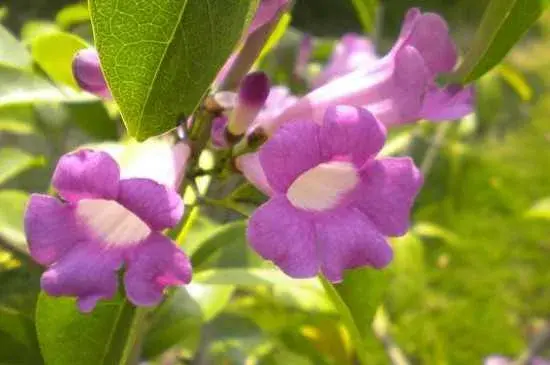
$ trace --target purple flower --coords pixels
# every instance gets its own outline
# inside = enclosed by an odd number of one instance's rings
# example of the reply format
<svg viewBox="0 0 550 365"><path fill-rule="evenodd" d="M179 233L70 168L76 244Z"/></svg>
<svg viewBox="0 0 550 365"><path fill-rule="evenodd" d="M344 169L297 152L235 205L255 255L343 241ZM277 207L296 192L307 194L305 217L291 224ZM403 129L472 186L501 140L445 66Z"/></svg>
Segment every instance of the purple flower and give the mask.
<svg viewBox="0 0 550 365"><path fill-rule="evenodd" d="M408 230L410 209L422 183L422 176L410 158L398 158L374 159L385 142L385 129L366 109L347 106L329 107L322 126L305 120L285 124L277 132L259 151L259 160L272 193L269 201L256 210L249 222L247 234L251 246L263 257L274 262L288 275L298 278L313 277L321 271L330 281L337 282L342 280L344 270L364 266L382 268L389 264L393 255L392 250L386 240L386 236L401 236Z"/></svg>
<svg viewBox="0 0 550 365"><path fill-rule="evenodd" d="M375 52L374 46L370 40L357 34L350 33L343 36L341 40L336 45L328 63L317 77L312 82L314 88L317 88L325 84L334 79L362 68L369 67L379 59Z"/></svg>
<svg viewBox="0 0 550 365"><path fill-rule="evenodd" d="M32 257L47 268L42 276L41 285L45 292L53 296L76 296L81 311L88 312L94 308L98 300L112 298L117 290L117 271L125 265L124 282L127 296L132 303L143 306L156 305L161 299L165 286L188 283L191 278L191 266L188 258L173 242L162 234L162 230L176 225L183 215L183 204L180 197L173 189L147 178L121 178L120 167L108 153L89 150L82 150L62 156L53 175L52 184L62 199L40 194L32 194L25 215L25 228Z"/></svg>
<svg viewBox="0 0 550 365"><path fill-rule="evenodd" d="M96 95L104 99L111 100L112 96L110 92L106 81L102 72L98 52L93 48L88 48L80 51L76 54L73 63L73 76L78 84L83 90Z"/></svg>
<svg viewBox="0 0 550 365"><path fill-rule="evenodd" d="M417 8L408 11L399 37L395 45L387 55L376 61L373 53L369 52L367 40L355 38L344 38L337 48L329 65L315 84L323 84L303 97L278 117L265 123L266 133L271 134L282 124L289 121L301 119L311 119L321 124L326 109L332 105L345 104L367 108L379 120L387 126L412 122L424 118L436 121L458 118L470 113L473 107L473 92L471 87L461 88L456 86L440 89L435 82L436 75L452 71L457 61L456 47L450 36L446 22L438 15L431 13L421 14Z"/></svg>

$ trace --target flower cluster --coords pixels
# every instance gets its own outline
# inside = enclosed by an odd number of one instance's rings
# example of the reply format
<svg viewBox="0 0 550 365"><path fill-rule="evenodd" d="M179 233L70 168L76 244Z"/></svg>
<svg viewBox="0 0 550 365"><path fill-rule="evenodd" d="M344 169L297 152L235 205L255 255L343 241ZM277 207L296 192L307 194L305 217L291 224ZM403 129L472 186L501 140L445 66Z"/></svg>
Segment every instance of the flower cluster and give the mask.
<svg viewBox="0 0 550 365"><path fill-rule="evenodd" d="M376 158L385 142L387 127L426 119L435 121L459 118L471 112L473 104L473 89L455 86L439 87L435 81L437 75L451 71L457 60L457 53L444 20L437 15L413 9L407 13L399 38L388 54L379 58L369 40L353 34L345 35L335 49L331 59L322 72L311 81L312 91L298 98L283 86L272 86L263 72L252 73L243 78L237 93L219 92L213 98L223 109L212 122L211 143L217 149L229 149L248 135L260 132L269 138L257 153L246 154L236 159L236 164L246 178L268 196L269 200L255 211L249 221L247 237L253 249L292 277L307 278L322 274L335 283L343 280L344 270L366 266L382 269L391 262L393 254L387 238L405 234L408 229L412 206L424 180L411 158ZM177 191L190 150L187 144L177 144L168 154L177 157L175 164L158 164L159 155L149 156L133 167L120 164L107 152L81 150L62 156L51 180L60 198L37 194L32 195L26 212L25 227L32 257L47 268L42 277L42 288L51 295L77 297L81 311L92 311L98 300L110 298L116 293L119 272L123 267L126 296L136 305L155 305L160 301L165 286L187 284L192 278L189 258L161 232L177 224L183 215L183 203ZM111 96L100 67L97 52L91 49L79 52L73 64L75 78L83 89L104 98ZM288 0L263 0L249 31L248 36L277 17L288 4ZM304 68L312 38L305 38L298 68ZM223 79L225 70L217 78Z"/></svg>

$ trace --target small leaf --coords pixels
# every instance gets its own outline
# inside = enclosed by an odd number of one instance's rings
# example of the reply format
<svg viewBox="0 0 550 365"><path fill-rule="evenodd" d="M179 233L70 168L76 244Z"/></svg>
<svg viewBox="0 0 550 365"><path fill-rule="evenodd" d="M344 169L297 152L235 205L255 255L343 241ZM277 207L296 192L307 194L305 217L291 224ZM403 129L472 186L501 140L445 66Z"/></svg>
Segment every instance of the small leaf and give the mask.
<svg viewBox="0 0 550 365"><path fill-rule="evenodd" d="M246 222L242 221L238 221L226 225L213 232L203 241L196 246L191 255L192 264L195 269L207 267L206 266L216 260L217 266L232 267L242 267L257 266L257 264L262 262L254 252L249 247L246 242Z"/></svg>
<svg viewBox="0 0 550 365"><path fill-rule="evenodd" d="M23 44L12 35L7 29L0 25L0 63L20 68L30 68L32 61L31 56Z"/></svg>
<svg viewBox="0 0 550 365"><path fill-rule="evenodd" d="M0 190L0 238L19 246L26 247L26 241L23 224L24 213L27 202L29 198L28 194L24 192L15 190Z"/></svg>
<svg viewBox="0 0 550 365"><path fill-rule="evenodd" d="M378 271L368 268L349 270L346 274L343 282L338 284L332 284L323 277L320 278L327 294L340 314L344 323L348 330L357 351L358 357L363 365L369 363L366 351L366 339L373 336L372 329L372 322L377 309L381 302L387 286L387 274L382 271Z"/></svg>
<svg viewBox="0 0 550 365"><path fill-rule="evenodd" d="M88 47L85 41L74 35L62 32L49 32L49 33L37 36L32 40L31 47L31 52L35 61L46 74L54 81L63 85L67 85L76 90L80 89L73 76L72 65L74 55L80 50ZM51 51L55 48L55 52Z"/></svg>
<svg viewBox="0 0 550 365"><path fill-rule="evenodd" d="M42 166L45 160L41 157L36 157L17 149L11 148L0 149L0 184L1 184L23 172L24 171L33 167Z"/></svg>
<svg viewBox="0 0 550 365"><path fill-rule="evenodd" d="M479 78L499 63L539 17L550 1L546 0L492 0L487 7L475 38L469 51L456 71L451 75L451 79L457 82L469 83Z"/></svg>
<svg viewBox="0 0 550 365"><path fill-rule="evenodd" d="M234 286L216 285L205 285L192 283L184 287L177 287L160 307L153 318L151 328L147 335L144 347L144 357L153 358L177 344L183 344L184 349L197 347L200 337L200 331L203 324L213 319L226 307L234 291Z"/></svg>
<svg viewBox="0 0 550 365"><path fill-rule="evenodd" d="M81 3L77 4L72 4L65 7L57 13L55 21L56 21L57 25L63 29L67 29L77 24L89 22L90 18L88 7L85 3Z"/></svg>
<svg viewBox="0 0 550 365"><path fill-rule="evenodd" d="M197 302L192 298L184 287L175 290L161 305L155 313L144 343L143 352L145 358L150 359L155 357L179 343L185 342L189 347L197 347L200 337L201 327L203 323L201 309Z"/></svg>
<svg viewBox="0 0 550 365"><path fill-rule="evenodd" d="M351 0L355 8L365 32L371 32L374 30L376 21L376 13L378 4L378 0Z"/></svg>
<svg viewBox="0 0 550 365"><path fill-rule="evenodd" d="M125 364L129 357L129 350L134 344L136 334L132 324L139 321L139 311L126 300L120 298L106 302L100 302L91 314L81 314L78 310L74 299L49 297L45 293L41 293L38 300L36 314L36 322L38 337L44 360L47 365L65 365L69 364L90 365L102 365Z"/></svg>
<svg viewBox="0 0 550 365"><path fill-rule="evenodd" d="M110 88L119 106L129 134L141 140L173 129L181 115L191 115L209 87L218 71L228 57L240 38L245 24L256 7L256 0L175 0L143 2L137 7L135 3L109 0L90 0L90 8L96 43Z"/></svg>

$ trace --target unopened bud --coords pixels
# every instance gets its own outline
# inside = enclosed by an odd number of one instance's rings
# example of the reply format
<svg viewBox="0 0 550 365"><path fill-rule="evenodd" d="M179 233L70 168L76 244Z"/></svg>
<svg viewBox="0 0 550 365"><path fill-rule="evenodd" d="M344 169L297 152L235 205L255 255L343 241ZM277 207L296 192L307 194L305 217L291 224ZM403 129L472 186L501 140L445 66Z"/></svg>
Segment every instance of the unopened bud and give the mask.
<svg viewBox="0 0 550 365"><path fill-rule="evenodd" d="M235 107L229 118L227 129L227 133L239 139L243 136L248 128L256 118L266 102L270 89L270 82L267 76L262 72L257 72L247 75L242 81L239 89Z"/></svg>
<svg viewBox="0 0 550 365"><path fill-rule="evenodd" d="M73 63L73 75L77 83L83 90L105 99L111 99L112 97L101 69L98 52L93 48L88 48L80 51L76 54Z"/></svg>

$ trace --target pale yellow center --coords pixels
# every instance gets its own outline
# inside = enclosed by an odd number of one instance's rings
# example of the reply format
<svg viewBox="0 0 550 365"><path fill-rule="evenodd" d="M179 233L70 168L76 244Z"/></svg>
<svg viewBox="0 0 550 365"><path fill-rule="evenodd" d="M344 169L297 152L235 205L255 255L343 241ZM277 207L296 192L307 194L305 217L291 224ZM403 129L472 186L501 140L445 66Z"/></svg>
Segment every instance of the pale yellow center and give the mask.
<svg viewBox="0 0 550 365"><path fill-rule="evenodd" d="M301 174L292 184L288 190L287 197L293 206L301 209L313 211L323 211L334 208L341 200L344 195L354 189L359 181L359 177L356 169L351 162L335 161L321 164Z"/></svg>
<svg viewBox="0 0 550 365"><path fill-rule="evenodd" d="M110 245L129 245L143 240L151 233L151 229L136 215L115 201L99 199L84 199L79 201L76 210L76 214L84 221L91 231L106 243Z"/></svg>

